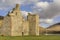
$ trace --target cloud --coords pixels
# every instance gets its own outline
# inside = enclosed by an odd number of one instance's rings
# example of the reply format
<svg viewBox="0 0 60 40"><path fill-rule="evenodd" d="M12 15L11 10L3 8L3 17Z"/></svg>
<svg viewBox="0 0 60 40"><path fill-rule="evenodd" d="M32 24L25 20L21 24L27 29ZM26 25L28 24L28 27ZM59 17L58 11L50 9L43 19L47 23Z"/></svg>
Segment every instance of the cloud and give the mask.
<svg viewBox="0 0 60 40"><path fill-rule="evenodd" d="M40 18L43 18L44 19L48 18L49 19L53 18L54 16L58 16L60 14L60 0L53 0L53 2L49 3L45 1L45 2L42 2L43 3L39 2L38 4L40 4L40 5L36 5L40 7L37 7L35 6L32 8L34 13L36 13L39 14ZM40 3L41 3L41 4Z"/></svg>
<svg viewBox="0 0 60 40"><path fill-rule="evenodd" d="M28 13L32 13L33 12L21 11L22 15L26 20L27 18Z"/></svg>
<svg viewBox="0 0 60 40"><path fill-rule="evenodd" d="M22 5L26 5L33 4L33 6L31 8L33 9L33 13L37 13L40 17L41 20L39 21L42 21L44 23L48 23L48 24L52 23L54 17L59 15L60 17L60 0L52 0L54 1L50 3L46 1L40 1L39 3L39 0L0 0L0 10L2 10L6 9L10 7L12 8L14 5L18 3L19 4L22 6ZM23 16L26 18L26 17L28 14L29 13L25 10L26 11L21 11ZM32 13L32 12L31 11L31 13Z"/></svg>
<svg viewBox="0 0 60 40"><path fill-rule="evenodd" d="M2 4L3 3L5 3L5 4L9 5L18 4L16 3L21 4L28 4L33 2L34 3L38 2L40 0L0 0Z"/></svg>
<svg viewBox="0 0 60 40"><path fill-rule="evenodd" d="M60 4L60 0L54 0L54 3L59 4Z"/></svg>
<svg viewBox="0 0 60 40"><path fill-rule="evenodd" d="M22 15L26 17L28 14L28 12L26 11L21 11Z"/></svg>
<svg viewBox="0 0 60 40"><path fill-rule="evenodd" d="M54 21L54 19L40 19L40 26L44 27L45 28L46 28L54 24L55 24Z"/></svg>
<svg viewBox="0 0 60 40"><path fill-rule="evenodd" d="M49 24L53 24L54 20L53 22L53 19L40 19L40 22L43 23Z"/></svg>
<svg viewBox="0 0 60 40"><path fill-rule="evenodd" d="M8 5L12 5L17 3L20 4L24 2L24 0L2 0L3 3L7 4L8 2Z"/></svg>
<svg viewBox="0 0 60 40"><path fill-rule="evenodd" d="M0 10L7 9L4 7L0 7Z"/></svg>
<svg viewBox="0 0 60 40"><path fill-rule="evenodd" d="M45 22L47 23L51 23L49 24L53 23L53 19L46 19Z"/></svg>
<svg viewBox="0 0 60 40"><path fill-rule="evenodd" d="M49 3L47 2L40 2L36 3L36 6L39 7L44 8L48 7Z"/></svg>
<svg viewBox="0 0 60 40"><path fill-rule="evenodd" d="M51 18L55 16L60 14L60 0L54 0L54 2L50 3L46 1L42 2L44 1L40 1L39 3L39 0L0 0L0 9L4 9L3 10L9 7L13 6L17 3L21 5L33 4L34 6L32 8L34 13L35 13L39 14L40 18L45 18L43 19L47 18Z"/></svg>
<svg viewBox="0 0 60 40"><path fill-rule="evenodd" d="M2 2L5 2L5 0L2 0Z"/></svg>
<svg viewBox="0 0 60 40"><path fill-rule="evenodd" d="M54 19L40 19L40 26L44 27L45 28L46 28L54 24Z"/></svg>
<svg viewBox="0 0 60 40"><path fill-rule="evenodd" d="M0 0L0 6L3 6L1 7L0 7L0 8L4 9L2 7L7 8L13 6L18 3L18 4L22 5L33 4L34 4L40 0Z"/></svg>

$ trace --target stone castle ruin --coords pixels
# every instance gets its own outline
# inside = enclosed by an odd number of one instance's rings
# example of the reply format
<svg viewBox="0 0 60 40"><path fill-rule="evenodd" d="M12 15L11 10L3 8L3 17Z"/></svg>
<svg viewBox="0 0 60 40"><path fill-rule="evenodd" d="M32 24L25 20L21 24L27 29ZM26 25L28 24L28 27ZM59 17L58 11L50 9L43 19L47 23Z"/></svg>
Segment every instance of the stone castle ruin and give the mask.
<svg viewBox="0 0 60 40"><path fill-rule="evenodd" d="M20 8L19 3L18 5L17 3L15 8L12 8L14 9L5 16L4 17L2 27L0 27L0 35L9 36L16 36L29 35L39 35L39 16L36 14L32 14L28 13L27 20L24 19L21 12L20 13Z"/></svg>

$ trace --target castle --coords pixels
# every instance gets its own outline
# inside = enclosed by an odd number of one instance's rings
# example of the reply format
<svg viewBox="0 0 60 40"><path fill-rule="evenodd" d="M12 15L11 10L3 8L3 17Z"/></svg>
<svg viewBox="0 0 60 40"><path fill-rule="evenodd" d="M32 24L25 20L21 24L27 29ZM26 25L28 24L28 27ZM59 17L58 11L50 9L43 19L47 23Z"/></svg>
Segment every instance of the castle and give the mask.
<svg viewBox="0 0 60 40"><path fill-rule="evenodd" d="M25 18L23 17L21 11L20 13L20 8L19 4L16 4L16 7L11 10L13 11L9 12L8 13L5 17L4 15L4 17L2 25L2 27L0 27L0 35L9 36L17 36L30 35L39 35L39 16L36 14L32 14L28 13L27 20L23 19Z"/></svg>
<svg viewBox="0 0 60 40"><path fill-rule="evenodd" d="M19 36L32 35L38 35L39 37L39 34L60 34L60 23L55 24L48 27L49 28L44 28L39 26L39 16L36 14L32 14L28 13L27 18L28 19L23 19L25 18L21 15L23 14L21 13L19 4L16 4L16 7L11 10L13 11L8 12L8 14L7 15L3 17L4 16L0 16L0 35L5 36Z"/></svg>

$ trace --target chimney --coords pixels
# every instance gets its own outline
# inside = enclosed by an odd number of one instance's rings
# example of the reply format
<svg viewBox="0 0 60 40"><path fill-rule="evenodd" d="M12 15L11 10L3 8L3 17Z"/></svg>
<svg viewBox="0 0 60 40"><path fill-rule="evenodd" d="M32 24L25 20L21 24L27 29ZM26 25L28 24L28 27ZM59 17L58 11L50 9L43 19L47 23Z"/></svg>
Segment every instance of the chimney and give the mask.
<svg viewBox="0 0 60 40"><path fill-rule="evenodd" d="M16 4L16 10L19 10L20 8L19 4Z"/></svg>

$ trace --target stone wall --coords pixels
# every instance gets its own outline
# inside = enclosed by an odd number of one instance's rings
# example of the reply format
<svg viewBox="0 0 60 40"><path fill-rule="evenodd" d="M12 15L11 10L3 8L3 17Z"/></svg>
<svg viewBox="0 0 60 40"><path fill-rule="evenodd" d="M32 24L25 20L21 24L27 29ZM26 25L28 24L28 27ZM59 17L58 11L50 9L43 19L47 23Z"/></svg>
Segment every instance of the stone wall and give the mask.
<svg viewBox="0 0 60 40"><path fill-rule="evenodd" d="M9 36L11 35L11 29L10 25L11 21L10 23L10 17L6 16L5 16L3 21L3 25L0 29L0 33L1 31L0 35Z"/></svg>
<svg viewBox="0 0 60 40"><path fill-rule="evenodd" d="M0 27L2 27L4 17L2 16L0 16Z"/></svg>
<svg viewBox="0 0 60 40"><path fill-rule="evenodd" d="M25 21L24 19L23 26L23 32L24 34L22 35L29 35L29 25L28 21Z"/></svg>
<svg viewBox="0 0 60 40"><path fill-rule="evenodd" d="M35 15L29 14L28 13L28 17L26 18L28 18L29 26L29 35L39 35L39 19L38 15L33 14Z"/></svg>
<svg viewBox="0 0 60 40"><path fill-rule="evenodd" d="M14 15L15 16L11 16L11 27L12 25L11 34L13 36L21 36L22 34L22 26L23 28L22 23L22 18Z"/></svg>

